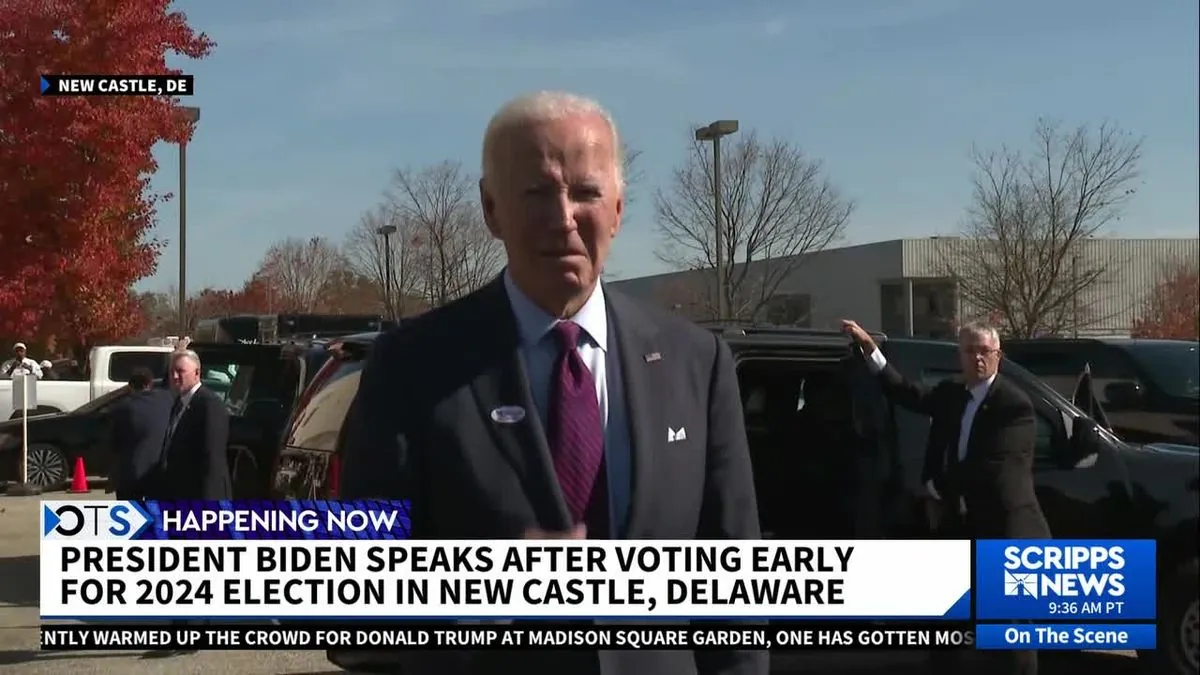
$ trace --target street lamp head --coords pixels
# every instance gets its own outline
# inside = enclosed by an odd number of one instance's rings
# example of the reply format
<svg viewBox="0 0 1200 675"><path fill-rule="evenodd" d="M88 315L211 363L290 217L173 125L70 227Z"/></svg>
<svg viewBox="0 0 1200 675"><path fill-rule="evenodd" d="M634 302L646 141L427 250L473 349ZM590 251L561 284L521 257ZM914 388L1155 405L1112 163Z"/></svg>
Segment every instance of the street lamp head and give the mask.
<svg viewBox="0 0 1200 675"><path fill-rule="evenodd" d="M738 120L718 120L696 130L694 138L698 141L709 141L724 136L730 135L738 131L739 125Z"/></svg>
<svg viewBox="0 0 1200 675"><path fill-rule="evenodd" d="M377 233L386 237L392 235L397 231L397 227L394 225L383 225L377 229Z"/></svg>
<svg viewBox="0 0 1200 675"><path fill-rule="evenodd" d="M188 106L181 106L180 109L187 120L192 123L198 122L200 115L200 108Z"/></svg>

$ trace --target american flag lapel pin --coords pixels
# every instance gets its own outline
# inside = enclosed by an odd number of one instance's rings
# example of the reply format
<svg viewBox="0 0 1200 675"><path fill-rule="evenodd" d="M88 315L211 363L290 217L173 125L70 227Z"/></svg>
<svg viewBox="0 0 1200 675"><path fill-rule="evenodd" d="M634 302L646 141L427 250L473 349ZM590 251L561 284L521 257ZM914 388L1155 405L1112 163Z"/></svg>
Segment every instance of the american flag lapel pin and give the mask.
<svg viewBox="0 0 1200 675"><path fill-rule="evenodd" d="M663 358L659 352L650 352L652 353L645 354L643 358L646 363L651 363L656 362L661 360Z"/></svg>

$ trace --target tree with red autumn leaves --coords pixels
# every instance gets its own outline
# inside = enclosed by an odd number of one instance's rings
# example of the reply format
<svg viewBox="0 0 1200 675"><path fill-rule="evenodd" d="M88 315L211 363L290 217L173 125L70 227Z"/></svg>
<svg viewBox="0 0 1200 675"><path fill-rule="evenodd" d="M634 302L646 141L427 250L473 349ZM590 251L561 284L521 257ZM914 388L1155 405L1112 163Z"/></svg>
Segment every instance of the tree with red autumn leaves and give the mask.
<svg viewBox="0 0 1200 675"><path fill-rule="evenodd" d="M82 347L134 334L143 318L131 285L155 271L159 243L147 238L160 197L148 192L149 177L157 168L150 149L158 142L180 143L191 136L191 124L179 113L178 102L166 97L40 97L38 74L177 74L165 64L168 51L196 59L205 57L214 45L207 36L193 32L182 13L170 11L170 0L4 0L0 21L0 251L0 335L25 339L53 335Z"/></svg>
<svg viewBox="0 0 1200 675"><path fill-rule="evenodd" d="M1198 340L1200 335L1200 264L1176 263L1168 267L1162 279L1149 294L1142 314L1134 323L1132 333L1135 337Z"/></svg>

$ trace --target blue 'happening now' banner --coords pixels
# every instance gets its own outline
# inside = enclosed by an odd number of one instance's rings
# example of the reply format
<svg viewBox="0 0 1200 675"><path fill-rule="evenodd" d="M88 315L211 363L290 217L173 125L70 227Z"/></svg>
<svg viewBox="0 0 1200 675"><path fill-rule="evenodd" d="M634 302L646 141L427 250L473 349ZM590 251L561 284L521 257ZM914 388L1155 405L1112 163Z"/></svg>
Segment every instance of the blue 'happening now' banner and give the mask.
<svg viewBox="0 0 1200 675"><path fill-rule="evenodd" d="M144 513L152 519L137 535L137 539L204 540L396 540L409 538L410 526L408 502L401 501L365 500L330 501L302 500L290 501L246 500L242 501L150 501L143 505Z"/></svg>
<svg viewBox="0 0 1200 675"><path fill-rule="evenodd" d="M976 542L976 577L975 581L976 617L978 621L1030 620L1035 621L1129 621L1152 620L1156 619L1156 549L1154 540L1107 540L980 540Z"/></svg>

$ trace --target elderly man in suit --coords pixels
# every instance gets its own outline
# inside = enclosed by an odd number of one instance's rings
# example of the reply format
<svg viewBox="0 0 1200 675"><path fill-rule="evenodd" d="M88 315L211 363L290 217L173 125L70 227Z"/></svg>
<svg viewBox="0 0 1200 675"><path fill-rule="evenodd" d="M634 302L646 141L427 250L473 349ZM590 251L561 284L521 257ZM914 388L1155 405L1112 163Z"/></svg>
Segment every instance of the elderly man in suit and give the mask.
<svg viewBox="0 0 1200 675"><path fill-rule="evenodd" d="M871 369L878 373L889 398L899 405L932 418L922 476L922 495L930 506L931 524L938 534L954 538L1050 538L1050 532L1035 493L1032 468L1036 433L1036 420L1033 405L1027 395L998 372L1002 355L999 334L993 326L969 323L958 332L961 378L945 379L930 389L909 381L887 361L868 332L852 321L843 321L843 330L861 347ZM991 652L986 655L991 672L1018 675L1034 675L1037 671L1036 651ZM961 672L957 664L939 660L933 663L938 672Z"/></svg>
<svg viewBox="0 0 1200 675"><path fill-rule="evenodd" d="M638 304L600 284L601 272L624 212L621 144L613 119L595 102L569 94L539 93L508 102L491 120L484 138L480 193L487 227L505 246L508 264L502 275L482 289L380 337L363 374L346 445L341 489L345 498L410 498L413 538L501 538L756 539L760 536L751 468L733 360L727 346L713 334L680 319ZM494 673L546 667L576 675L765 674L766 653L730 649L724 652L530 652L429 653L410 672Z"/></svg>

